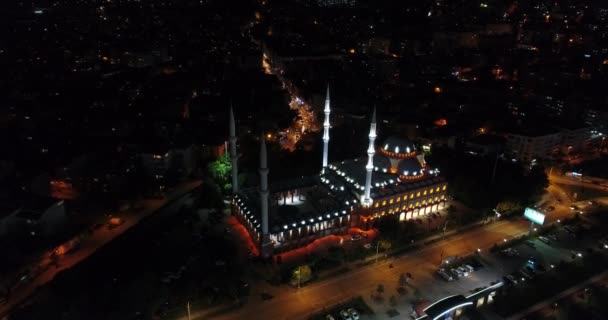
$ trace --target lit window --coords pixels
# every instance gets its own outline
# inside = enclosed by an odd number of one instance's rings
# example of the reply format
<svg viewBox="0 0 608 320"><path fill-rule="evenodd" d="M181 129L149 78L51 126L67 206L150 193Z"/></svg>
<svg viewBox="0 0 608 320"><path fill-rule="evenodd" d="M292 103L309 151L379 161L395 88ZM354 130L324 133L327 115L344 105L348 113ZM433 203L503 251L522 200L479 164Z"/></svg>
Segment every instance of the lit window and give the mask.
<svg viewBox="0 0 608 320"><path fill-rule="evenodd" d="M424 190L423 195L426 195L427 194L427 190Z"/></svg>
<svg viewBox="0 0 608 320"><path fill-rule="evenodd" d="M384 211L382 211L381 215L384 216L386 212Z"/></svg>
<svg viewBox="0 0 608 320"><path fill-rule="evenodd" d="M401 198L402 197L398 197L396 200L396 202L400 202Z"/></svg>
<svg viewBox="0 0 608 320"><path fill-rule="evenodd" d="M445 184L442 189L443 190L445 191L447 186Z"/></svg>
<svg viewBox="0 0 608 320"><path fill-rule="evenodd" d="M434 191L432 188L431 188L429 191L431 195Z"/></svg>
<svg viewBox="0 0 608 320"><path fill-rule="evenodd" d="M391 214L393 213L393 209L389 209L388 213Z"/></svg>
<svg viewBox="0 0 608 320"><path fill-rule="evenodd" d="M433 199L436 201L440 200L439 199L437 196Z"/></svg>
<svg viewBox="0 0 608 320"><path fill-rule="evenodd" d="M413 199L414 197L414 193L411 193L410 195L410 199Z"/></svg>
<svg viewBox="0 0 608 320"><path fill-rule="evenodd" d="M409 206L409 208L413 208L413 203L410 203Z"/></svg>
<svg viewBox="0 0 608 320"><path fill-rule="evenodd" d="M416 206L419 206L420 204L421 203L417 201L416 204Z"/></svg>
<svg viewBox="0 0 608 320"><path fill-rule="evenodd" d="M406 210L406 205L403 205L402 208L402 210ZM410 205L411 207L411 204Z"/></svg>
<svg viewBox="0 0 608 320"><path fill-rule="evenodd" d="M385 206L386 205L386 201L383 201L382 204L382 206Z"/></svg>
<svg viewBox="0 0 608 320"><path fill-rule="evenodd" d="M374 204L375 209L376 208L380 205L376 202L375 204Z"/></svg>
<svg viewBox="0 0 608 320"><path fill-rule="evenodd" d="M426 203L426 200L423 200L422 203L424 205L426 205L427 201Z"/></svg>
<svg viewBox="0 0 608 320"><path fill-rule="evenodd" d="M416 197L420 197L420 192L417 192Z"/></svg>
<svg viewBox="0 0 608 320"><path fill-rule="evenodd" d="M394 200L391 198L389 202L389 204L393 204Z"/></svg>
<svg viewBox="0 0 608 320"><path fill-rule="evenodd" d="M440 191L440 187L437 187L436 190L436 192L439 192Z"/></svg>
<svg viewBox="0 0 608 320"><path fill-rule="evenodd" d="M441 195L441 198L442 200L445 199L445 195Z"/></svg>

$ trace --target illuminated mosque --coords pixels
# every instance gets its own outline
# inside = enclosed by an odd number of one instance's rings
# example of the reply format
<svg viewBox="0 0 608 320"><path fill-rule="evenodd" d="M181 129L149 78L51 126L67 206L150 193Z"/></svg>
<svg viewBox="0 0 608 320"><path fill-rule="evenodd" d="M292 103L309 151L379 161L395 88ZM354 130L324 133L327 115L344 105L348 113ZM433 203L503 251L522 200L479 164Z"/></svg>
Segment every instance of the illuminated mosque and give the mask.
<svg viewBox="0 0 608 320"><path fill-rule="evenodd" d="M238 175L236 141L236 128L232 108L230 112L230 152L232 164L232 185L233 189L232 212L246 228L262 256L266 257L308 245L315 240L326 236L347 234L349 228L356 227L366 230L372 227L375 220L396 214L400 221L410 220L445 207L447 183L439 174L439 170L427 167L423 154L419 154L415 145L407 139L389 137L380 144L376 146L376 113L375 108L371 119L367 156L333 163L328 162L330 119L330 98L328 87L325 102L324 112L323 155L321 173L315 176L295 179L268 185L268 172L266 143L263 134L260 139L260 187L238 190Z"/></svg>

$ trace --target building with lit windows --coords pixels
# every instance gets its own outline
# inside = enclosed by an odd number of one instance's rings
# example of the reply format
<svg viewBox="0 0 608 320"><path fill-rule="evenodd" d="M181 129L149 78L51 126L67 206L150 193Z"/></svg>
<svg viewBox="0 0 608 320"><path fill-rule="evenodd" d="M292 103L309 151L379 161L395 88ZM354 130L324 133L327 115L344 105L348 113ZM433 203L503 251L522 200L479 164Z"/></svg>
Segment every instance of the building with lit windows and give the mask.
<svg viewBox="0 0 608 320"><path fill-rule="evenodd" d="M232 212L246 228L263 256L269 256L304 246L319 238L335 234L346 234L349 228L356 227L366 230L372 228L380 218L397 215L399 221L411 220L444 207L446 201L447 183L439 174L439 170L430 168L425 161L423 154L418 153L418 147L409 140L389 136L376 147L376 122L375 109L371 121L367 156L335 163L328 162L330 101L328 88L325 104L322 171L319 175L281 182L268 186L267 179L268 172L265 139L260 136L260 188L236 191L232 203ZM231 147L232 159L236 165L236 144L234 119L231 111Z"/></svg>

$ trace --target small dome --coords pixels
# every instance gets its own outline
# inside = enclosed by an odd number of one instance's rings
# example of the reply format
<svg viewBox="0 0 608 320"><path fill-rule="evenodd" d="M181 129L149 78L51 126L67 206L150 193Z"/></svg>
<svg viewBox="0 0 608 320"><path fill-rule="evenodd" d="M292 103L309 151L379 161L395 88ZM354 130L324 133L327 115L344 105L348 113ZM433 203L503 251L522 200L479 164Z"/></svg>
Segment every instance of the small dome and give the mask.
<svg viewBox="0 0 608 320"><path fill-rule="evenodd" d="M398 171L399 175L410 176L417 176L421 174L422 174L423 168L417 158L407 158L409 159L404 159L399 162Z"/></svg>
<svg viewBox="0 0 608 320"><path fill-rule="evenodd" d="M412 152L416 151L415 145L410 141L406 139L403 139L395 137L387 137L381 145L382 149L388 152L398 154L408 154Z"/></svg>

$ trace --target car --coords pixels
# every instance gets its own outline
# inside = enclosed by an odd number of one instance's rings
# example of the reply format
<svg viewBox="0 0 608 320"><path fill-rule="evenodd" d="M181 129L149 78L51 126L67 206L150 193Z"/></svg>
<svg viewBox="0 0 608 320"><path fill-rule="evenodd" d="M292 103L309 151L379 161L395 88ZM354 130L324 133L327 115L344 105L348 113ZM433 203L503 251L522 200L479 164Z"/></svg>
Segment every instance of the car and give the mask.
<svg viewBox="0 0 608 320"><path fill-rule="evenodd" d="M455 268L453 268L450 270L452 273L452 274L456 275L457 278L460 278L464 276L464 274L459 270Z"/></svg>
<svg viewBox="0 0 608 320"><path fill-rule="evenodd" d="M353 320L349 313L344 310L341 310L340 312L340 316L342 320Z"/></svg>
<svg viewBox="0 0 608 320"><path fill-rule="evenodd" d="M548 237L549 239L554 241L558 241L557 235L553 234L549 234L551 235L547 235L547 239Z"/></svg>
<svg viewBox="0 0 608 320"><path fill-rule="evenodd" d="M467 269L466 269L461 266L455 269L458 271L466 277L468 277L469 273Z"/></svg>
<svg viewBox="0 0 608 320"><path fill-rule="evenodd" d="M534 249L536 248L536 246L533 241L527 240L529 241L525 241L525 244L530 247Z"/></svg>
<svg viewBox="0 0 608 320"><path fill-rule="evenodd" d="M359 235L353 235L350 240L353 241L358 241L362 239L363 238Z"/></svg>
<svg viewBox="0 0 608 320"><path fill-rule="evenodd" d="M325 316L325 319L328 320L335 320L335 318L331 315L329 314Z"/></svg>
<svg viewBox="0 0 608 320"><path fill-rule="evenodd" d="M518 280L515 276L511 275L507 275L505 278L510 282L513 284L518 284Z"/></svg>
<svg viewBox="0 0 608 320"><path fill-rule="evenodd" d="M353 308L349 308L348 310L347 308L347 311L351 316L353 320L359 320L360 318L360 317L357 311Z"/></svg>
<svg viewBox="0 0 608 320"><path fill-rule="evenodd" d="M474 272L475 270L472 266L468 264L463 264L465 265L460 266L465 269L470 273Z"/></svg>
<svg viewBox="0 0 608 320"><path fill-rule="evenodd" d="M372 247L373 246L369 243L367 243L362 246L366 249L371 249Z"/></svg>
<svg viewBox="0 0 608 320"><path fill-rule="evenodd" d="M507 248L502 251L505 255L510 256L519 256L519 252L515 249L511 248Z"/></svg>
<svg viewBox="0 0 608 320"><path fill-rule="evenodd" d="M365 232L359 232L359 235L365 238L368 238L369 235Z"/></svg>
<svg viewBox="0 0 608 320"><path fill-rule="evenodd" d="M530 271L529 267L524 267L519 270L519 273L524 277L528 279L532 279L534 278L534 274L531 272Z"/></svg>
<svg viewBox="0 0 608 320"><path fill-rule="evenodd" d="M549 238L542 236L541 235L538 239L543 242L547 244L548 245L550 245L550 241Z"/></svg>
<svg viewBox="0 0 608 320"><path fill-rule="evenodd" d="M453 275L448 274L445 269L442 268L437 271L437 272L439 275L447 281L452 281L454 280L452 276Z"/></svg>

